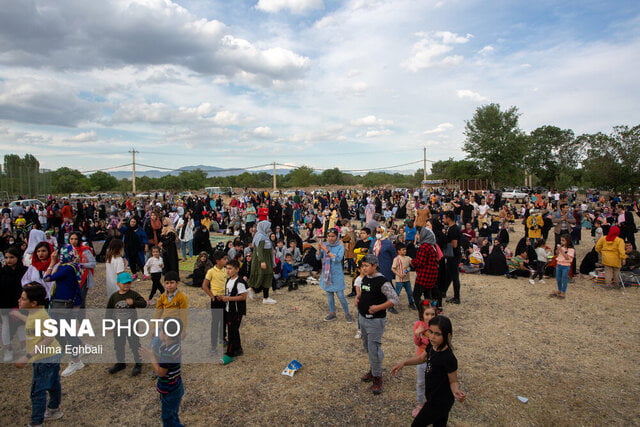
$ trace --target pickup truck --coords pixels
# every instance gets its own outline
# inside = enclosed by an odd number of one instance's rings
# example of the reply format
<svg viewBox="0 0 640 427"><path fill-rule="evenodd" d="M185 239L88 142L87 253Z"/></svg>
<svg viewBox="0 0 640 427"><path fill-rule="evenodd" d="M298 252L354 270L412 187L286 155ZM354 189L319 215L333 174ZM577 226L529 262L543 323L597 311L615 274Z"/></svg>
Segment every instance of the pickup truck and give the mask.
<svg viewBox="0 0 640 427"><path fill-rule="evenodd" d="M502 193L502 198L505 199L514 199L518 201L523 201L527 196L528 198L529 194L523 191L515 189L505 189Z"/></svg>

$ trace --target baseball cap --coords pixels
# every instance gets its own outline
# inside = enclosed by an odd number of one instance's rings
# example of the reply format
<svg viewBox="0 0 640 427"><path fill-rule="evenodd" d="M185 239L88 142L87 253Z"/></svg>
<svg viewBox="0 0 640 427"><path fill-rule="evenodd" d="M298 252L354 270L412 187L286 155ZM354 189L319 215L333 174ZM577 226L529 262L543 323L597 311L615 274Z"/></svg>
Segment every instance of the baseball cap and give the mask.
<svg viewBox="0 0 640 427"><path fill-rule="evenodd" d="M122 272L117 275L117 282L120 283L129 283L133 281L133 279L130 273L126 272Z"/></svg>

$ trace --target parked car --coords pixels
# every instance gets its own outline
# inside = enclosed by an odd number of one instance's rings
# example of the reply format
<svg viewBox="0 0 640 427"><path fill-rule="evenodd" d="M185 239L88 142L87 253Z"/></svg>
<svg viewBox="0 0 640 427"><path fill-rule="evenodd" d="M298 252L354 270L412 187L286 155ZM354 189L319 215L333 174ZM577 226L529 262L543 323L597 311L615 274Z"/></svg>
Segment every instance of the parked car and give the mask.
<svg viewBox="0 0 640 427"><path fill-rule="evenodd" d="M36 206L36 207L40 206L44 207L45 205L43 202L37 199L25 199L23 200L18 200L10 202L9 207L11 208L18 205L22 205L25 209L29 207L30 206Z"/></svg>
<svg viewBox="0 0 640 427"><path fill-rule="evenodd" d="M514 199L517 201L523 201L527 196L528 198L529 194L521 190L517 189L505 189L502 193L502 198L505 199Z"/></svg>

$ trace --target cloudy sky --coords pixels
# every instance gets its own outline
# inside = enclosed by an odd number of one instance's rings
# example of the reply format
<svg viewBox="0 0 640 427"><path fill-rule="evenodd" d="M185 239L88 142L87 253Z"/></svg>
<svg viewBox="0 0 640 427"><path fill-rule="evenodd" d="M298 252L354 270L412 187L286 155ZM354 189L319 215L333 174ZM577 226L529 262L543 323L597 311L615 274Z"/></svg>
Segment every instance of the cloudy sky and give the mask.
<svg viewBox="0 0 640 427"><path fill-rule="evenodd" d="M140 164L173 168L200 164L229 168L276 162L321 168L362 169L392 166L422 159L422 148L426 145L429 159L463 158L464 125L478 106L492 102L520 108L520 125L526 132L543 125L554 125L580 133L609 132L615 124L639 125L640 5L636 0L517 1L509 0L111 0L0 0L0 153L34 154L45 168L67 166L85 171L118 166L132 161L128 151L135 146Z"/></svg>

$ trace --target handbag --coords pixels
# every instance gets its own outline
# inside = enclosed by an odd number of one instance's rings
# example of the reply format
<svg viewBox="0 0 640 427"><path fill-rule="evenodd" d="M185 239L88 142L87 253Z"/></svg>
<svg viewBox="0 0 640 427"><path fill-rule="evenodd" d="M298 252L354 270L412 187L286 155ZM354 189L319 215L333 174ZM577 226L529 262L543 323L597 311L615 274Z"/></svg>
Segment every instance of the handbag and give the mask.
<svg viewBox="0 0 640 427"><path fill-rule="evenodd" d="M447 258L454 258L454 254L453 247L451 243L448 243L444 251L444 257Z"/></svg>

